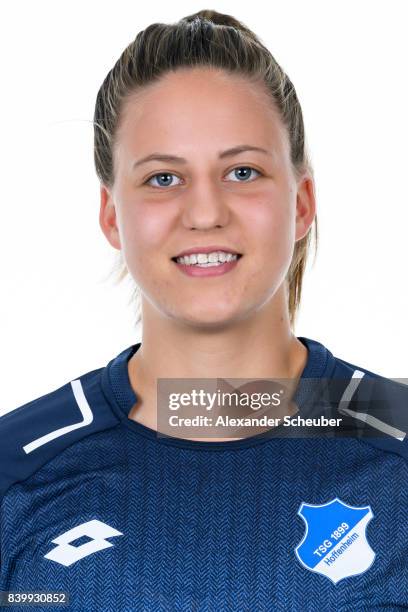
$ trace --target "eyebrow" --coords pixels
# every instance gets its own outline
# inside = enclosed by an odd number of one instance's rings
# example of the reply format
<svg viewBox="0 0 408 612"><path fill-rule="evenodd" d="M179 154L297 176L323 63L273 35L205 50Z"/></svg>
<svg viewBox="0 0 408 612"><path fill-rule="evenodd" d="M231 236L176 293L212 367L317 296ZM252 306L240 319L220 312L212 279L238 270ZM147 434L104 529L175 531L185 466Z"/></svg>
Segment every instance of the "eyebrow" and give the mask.
<svg viewBox="0 0 408 612"><path fill-rule="evenodd" d="M159 153L153 153L149 155L138 160L133 163L132 168L133 169L143 164L154 160L167 162L172 163L179 163L183 164L188 163L186 159L178 156ZM256 151L261 152L265 154L271 154L266 149L256 146L244 144L226 150L218 154L218 158L222 159L247 151Z"/></svg>

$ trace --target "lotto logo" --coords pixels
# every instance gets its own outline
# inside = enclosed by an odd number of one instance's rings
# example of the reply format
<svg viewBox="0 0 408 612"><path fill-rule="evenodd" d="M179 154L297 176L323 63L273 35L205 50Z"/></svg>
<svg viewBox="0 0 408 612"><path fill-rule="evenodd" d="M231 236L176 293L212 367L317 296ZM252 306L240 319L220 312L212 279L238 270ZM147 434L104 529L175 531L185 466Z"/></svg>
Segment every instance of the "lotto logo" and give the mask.
<svg viewBox="0 0 408 612"><path fill-rule="evenodd" d="M71 529L51 541L58 545L43 556L44 558L52 560L65 566L69 566L81 559L106 548L113 546L113 544L107 541L106 538L123 535L122 533L108 525L96 519L95 519L79 525ZM90 540L78 546L72 545L73 542L82 537L88 537Z"/></svg>

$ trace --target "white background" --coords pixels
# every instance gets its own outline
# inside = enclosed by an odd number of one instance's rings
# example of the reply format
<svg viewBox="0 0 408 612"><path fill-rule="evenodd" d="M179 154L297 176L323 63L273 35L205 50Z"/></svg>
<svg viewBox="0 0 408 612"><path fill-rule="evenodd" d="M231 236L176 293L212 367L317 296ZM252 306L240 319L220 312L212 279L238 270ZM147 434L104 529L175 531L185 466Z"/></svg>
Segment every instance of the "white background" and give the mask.
<svg viewBox="0 0 408 612"><path fill-rule="evenodd" d="M308 142L315 170L320 241L316 264L311 257L304 283L301 311L295 333L323 342L336 356L389 377L408 377L406 350L408 338L407 314L408 306L406 241L408 222L407 169L408 117L407 37L406 32L408 6L405 0L377 1L373 0L248 2L153 2L147 10L138 1L38 2L5 3L0 26L1 90L1 268L2 294L0 315L1 353L1 392L0 415L48 392L87 372L101 367L127 347L141 339L140 330L134 327L129 284L115 286L107 277L117 252L108 244L99 226L99 184L94 170L92 120L97 90L120 54L141 29L156 21L168 23L206 7L234 15L257 33L293 81L303 108Z"/></svg>

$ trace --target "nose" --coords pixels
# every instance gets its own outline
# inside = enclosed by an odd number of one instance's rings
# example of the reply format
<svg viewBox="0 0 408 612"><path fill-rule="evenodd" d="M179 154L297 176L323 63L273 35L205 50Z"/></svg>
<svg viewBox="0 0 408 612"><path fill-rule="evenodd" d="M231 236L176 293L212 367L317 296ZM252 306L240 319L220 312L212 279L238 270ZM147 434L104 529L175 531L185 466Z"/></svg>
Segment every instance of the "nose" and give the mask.
<svg viewBox="0 0 408 612"><path fill-rule="evenodd" d="M227 194L222 192L210 179L204 178L197 181L192 185L183 199L182 220L183 225L188 229L199 229L201 230L210 229L217 226L223 226L227 224L230 216L230 210L226 200Z"/></svg>

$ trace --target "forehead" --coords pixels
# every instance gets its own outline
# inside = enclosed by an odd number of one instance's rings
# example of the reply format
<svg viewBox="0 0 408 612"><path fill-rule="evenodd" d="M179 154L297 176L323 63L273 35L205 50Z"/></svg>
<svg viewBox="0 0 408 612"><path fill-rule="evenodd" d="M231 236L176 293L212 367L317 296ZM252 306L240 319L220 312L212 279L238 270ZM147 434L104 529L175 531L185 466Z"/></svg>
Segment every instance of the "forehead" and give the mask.
<svg viewBox="0 0 408 612"><path fill-rule="evenodd" d="M158 80L131 94L126 100L122 108L120 122L117 130L116 141L119 149L130 152L143 150L147 152L167 144L174 149L175 144L195 146L199 143L201 148L208 146L223 148L227 144L235 145L241 142L250 142L264 147L283 148L288 147L287 133L273 99L262 82L255 83L242 75L233 75L222 70L209 67L178 68L164 75Z"/></svg>

